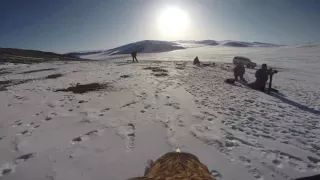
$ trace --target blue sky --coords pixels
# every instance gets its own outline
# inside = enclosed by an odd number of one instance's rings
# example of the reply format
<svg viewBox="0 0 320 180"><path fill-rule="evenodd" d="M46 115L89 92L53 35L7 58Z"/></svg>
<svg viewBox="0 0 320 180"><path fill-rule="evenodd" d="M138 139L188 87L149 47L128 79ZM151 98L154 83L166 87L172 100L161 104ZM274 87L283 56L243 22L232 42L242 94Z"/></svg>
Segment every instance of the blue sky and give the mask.
<svg viewBox="0 0 320 180"><path fill-rule="evenodd" d="M50 51L62 53L84 50L107 49L132 42L148 39L161 40L200 40L205 39L226 40L256 41L283 44L298 44L312 42L320 42L320 1L316 0L212 0L1 0L0 13L0 47L9 47ZM157 24L157 20L166 7L180 7L188 16L189 22L188 31L183 36L176 39L163 37L160 33Z"/></svg>

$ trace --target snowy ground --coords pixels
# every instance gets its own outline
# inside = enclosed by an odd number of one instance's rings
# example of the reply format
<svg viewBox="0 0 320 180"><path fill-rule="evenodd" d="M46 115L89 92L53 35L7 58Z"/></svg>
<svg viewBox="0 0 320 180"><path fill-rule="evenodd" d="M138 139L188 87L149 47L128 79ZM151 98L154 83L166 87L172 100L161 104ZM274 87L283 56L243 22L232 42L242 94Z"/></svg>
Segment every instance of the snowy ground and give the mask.
<svg viewBox="0 0 320 180"><path fill-rule="evenodd" d="M316 50L303 47L280 48L235 50L231 48L202 50L194 49L157 54L142 54L140 63L131 64L126 62L130 58L121 56L115 60L90 62L50 63L27 65L16 65L8 64L0 66L0 100L1 108L0 135L0 178L7 180L16 179L85 180L124 179L142 175L148 159L156 159L165 153L179 147L184 151L193 153L212 170L216 170L221 175L218 179L228 180L273 179L285 180L320 173L320 60ZM192 60L196 53L201 60L214 60L229 63L234 55L246 55L258 63L266 62L279 69L280 73L275 75L274 83L276 88L280 90L281 95L269 95L246 88L239 84L231 85L224 83L224 79L232 77L232 64L219 63L214 67L195 68L190 62L171 62L167 60ZM76 84L97 83L107 83L106 89L82 94L75 94L71 92L55 92L55 90L77 85ZM250 81L254 81L254 70L247 70L246 78ZM169 72L154 72L143 68L154 67L159 71L167 70ZM46 76L59 73L61 77L46 78Z"/></svg>

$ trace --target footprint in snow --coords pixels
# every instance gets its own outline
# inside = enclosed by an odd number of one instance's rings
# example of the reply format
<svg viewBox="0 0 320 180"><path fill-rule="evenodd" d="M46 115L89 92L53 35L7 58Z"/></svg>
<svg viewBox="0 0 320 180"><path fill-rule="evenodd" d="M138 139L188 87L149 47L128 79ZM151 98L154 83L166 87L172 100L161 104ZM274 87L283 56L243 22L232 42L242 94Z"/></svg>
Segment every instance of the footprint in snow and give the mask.
<svg viewBox="0 0 320 180"><path fill-rule="evenodd" d="M193 111L192 115L195 119L204 120L205 118L205 116L200 113L194 112Z"/></svg>
<svg viewBox="0 0 320 180"><path fill-rule="evenodd" d="M36 125L32 127L35 129L37 128L40 127L40 125Z"/></svg>
<svg viewBox="0 0 320 180"><path fill-rule="evenodd" d="M143 110L139 111L142 113L143 113L147 112L150 107L151 109L151 105L149 104L147 105L145 105ZM154 109L153 107L152 109Z"/></svg>
<svg viewBox="0 0 320 180"><path fill-rule="evenodd" d="M274 154L277 158L276 159L272 159L272 163L276 165L278 168L282 168L282 161L280 160L284 160L285 161L297 171L300 172L306 172L309 168L310 170L309 163L305 162L304 161L304 160L300 158L285 152L280 151L276 150L269 150L266 153L270 154Z"/></svg>
<svg viewBox="0 0 320 180"><path fill-rule="evenodd" d="M99 112L103 112L101 113L109 111L110 109L111 108L106 108L102 110Z"/></svg>
<svg viewBox="0 0 320 180"><path fill-rule="evenodd" d="M17 136L30 134L32 133L27 130L25 130L17 134Z"/></svg>
<svg viewBox="0 0 320 180"><path fill-rule="evenodd" d="M47 103L47 106L51 108L57 107L56 106L56 105L52 103Z"/></svg>
<svg viewBox="0 0 320 180"><path fill-rule="evenodd" d="M252 168L254 169L250 169L248 172L257 180L262 180L265 178L261 175L263 174L256 168Z"/></svg>
<svg viewBox="0 0 320 180"><path fill-rule="evenodd" d="M119 108L131 107L129 106L136 104L138 102L134 101L130 101L132 102L127 103L124 105Z"/></svg>
<svg viewBox="0 0 320 180"><path fill-rule="evenodd" d="M79 100L78 103L80 104L88 102L89 101Z"/></svg>
<svg viewBox="0 0 320 180"><path fill-rule="evenodd" d="M180 105L179 103L167 103L164 105L172 107L175 109L179 110L180 108L179 104Z"/></svg>
<svg viewBox="0 0 320 180"><path fill-rule="evenodd" d="M143 107L146 109L147 109L151 108L151 104L148 104Z"/></svg>
<svg viewBox="0 0 320 180"><path fill-rule="evenodd" d="M243 156L239 156L239 158L240 162L246 166L247 167L251 167L252 163L251 165L251 160Z"/></svg>
<svg viewBox="0 0 320 180"><path fill-rule="evenodd" d="M49 121L52 120L52 117L48 116L45 118L45 121Z"/></svg>
<svg viewBox="0 0 320 180"><path fill-rule="evenodd" d="M28 97L21 96L15 95L14 98L20 100L25 101L29 99Z"/></svg>
<svg viewBox="0 0 320 180"><path fill-rule="evenodd" d="M223 176L216 170L211 170L210 172L213 177L217 180L222 180L223 178Z"/></svg>
<svg viewBox="0 0 320 180"><path fill-rule="evenodd" d="M139 93L141 94L136 96L142 99L140 100L146 100L148 96L147 93L143 92L141 93Z"/></svg>
<svg viewBox="0 0 320 180"><path fill-rule="evenodd" d="M283 166L282 161L278 159L275 159L271 162L279 168L282 168Z"/></svg>
<svg viewBox="0 0 320 180"><path fill-rule="evenodd" d="M22 125L23 124L22 120L18 120L14 121L14 123L12 125L12 127L17 127Z"/></svg>
<svg viewBox="0 0 320 180"><path fill-rule="evenodd" d="M118 135L125 140L125 146L127 150L128 151L132 151L134 147L135 141L135 127L132 123L128 123L128 125L122 126L120 126L117 130L116 134Z"/></svg>
<svg viewBox="0 0 320 180"><path fill-rule="evenodd" d="M36 154L34 153L27 153L29 154L25 154L18 157L13 161L2 165L0 169L0 177L8 175L16 171L14 170L21 164L25 162L34 157L35 157Z"/></svg>
<svg viewBox="0 0 320 180"><path fill-rule="evenodd" d="M99 130L94 130L92 131L91 131L83 135L79 136L75 138L70 142L73 144L82 143L84 141L89 140L95 137L100 135L101 132L97 131Z"/></svg>

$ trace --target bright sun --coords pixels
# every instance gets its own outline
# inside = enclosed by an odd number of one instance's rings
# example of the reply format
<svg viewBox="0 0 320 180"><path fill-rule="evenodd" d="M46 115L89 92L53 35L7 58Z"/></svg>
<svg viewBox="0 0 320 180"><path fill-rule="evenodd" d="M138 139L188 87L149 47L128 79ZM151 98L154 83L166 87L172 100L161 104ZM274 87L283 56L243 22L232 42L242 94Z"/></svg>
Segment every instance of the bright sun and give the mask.
<svg viewBox="0 0 320 180"><path fill-rule="evenodd" d="M181 37L185 35L185 31L188 29L189 19L187 14L181 9L177 7L169 7L163 11L158 20L158 26L159 30L164 37L169 38L177 38Z"/></svg>

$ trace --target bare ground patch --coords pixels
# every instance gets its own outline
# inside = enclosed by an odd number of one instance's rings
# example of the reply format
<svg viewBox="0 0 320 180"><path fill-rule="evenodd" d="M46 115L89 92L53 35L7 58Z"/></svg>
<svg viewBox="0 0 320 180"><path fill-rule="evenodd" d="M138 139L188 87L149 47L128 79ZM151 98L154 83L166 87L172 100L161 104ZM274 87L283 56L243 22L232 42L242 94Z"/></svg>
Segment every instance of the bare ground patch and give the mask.
<svg viewBox="0 0 320 180"><path fill-rule="evenodd" d="M55 68L49 68L45 69L41 69L35 70L26 71L19 74L26 74L38 72L47 71L51 71L57 69Z"/></svg>
<svg viewBox="0 0 320 180"><path fill-rule="evenodd" d="M168 70L158 67L146 67L142 69L146 70L150 70L154 73L151 74L157 77L161 77L168 76Z"/></svg>
<svg viewBox="0 0 320 180"><path fill-rule="evenodd" d="M168 73L162 72L158 73L153 73L151 74L157 77L163 77L168 76Z"/></svg>
<svg viewBox="0 0 320 180"><path fill-rule="evenodd" d="M0 81L0 91L5 91L9 90L6 88L13 86L26 83L33 81L48 79L56 79L63 76L63 74L58 73L56 74L48 75L48 76L41 78L25 79L16 79Z"/></svg>
<svg viewBox="0 0 320 180"><path fill-rule="evenodd" d="M1 68L0 71L0 75L11 74L12 72L11 71L7 71L7 69L3 68Z"/></svg>
<svg viewBox="0 0 320 180"><path fill-rule="evenodd" d="M7 86L8 87L21 84L29 82L35 80L33 79L23 79L25 80L17 79L13 79L15 80L10 80L0 81L0 91L5 91L7 90Z"/></svg>
<svg viewBox="0 0 320 180"><path fill-rule="evenodd" d="M91 83L89 84L78 84L75 86L70 87L63 89L58 89L54 91L57 92L61 92L59 91L66 92L71 92L77 94L82 94L94 91L98 91L104 89L108 89L112 88L112 85L109 83L99 84L101 83Z"/></svg>
<svg viewBox="0 0 320 180"><path fill-rule="evenodd" d="M55 73L57 74L52 74L45 77L45 79L56 79L63 76L63 74L59 73Z"/></svg>
<svg viewBox="0 0 320 180"><path fill-rule="evenodd" d="M153 72L168 72L168 70L158 67L147 67L142 69L147 70L151 70Z"/></svg>
<svg viewBox="0 0 320 180"><path fill-rule="evenodd" d="M128 78L132 76L129 75L121 75L120 78Z"/></svg>

